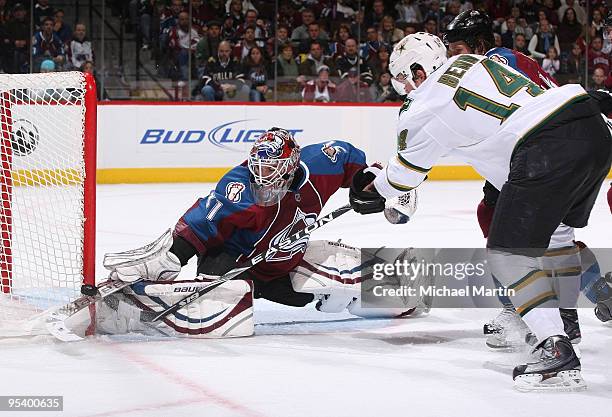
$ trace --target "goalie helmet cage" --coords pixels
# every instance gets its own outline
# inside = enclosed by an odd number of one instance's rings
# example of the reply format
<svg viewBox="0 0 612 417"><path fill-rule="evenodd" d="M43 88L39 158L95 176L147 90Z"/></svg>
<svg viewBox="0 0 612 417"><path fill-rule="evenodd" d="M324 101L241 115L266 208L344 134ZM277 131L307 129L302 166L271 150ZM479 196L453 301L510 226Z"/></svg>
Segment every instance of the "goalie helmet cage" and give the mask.
<svg viewBox="0 0 612 417"><path fill-rule="evenodd" d="M35 318L45 309L67 303L79 295L79 289L95 286L96 108L97 104L96 85L92 75L79 72L45 73L44 74L0 75L0 296L0 337L36 334Z"/></svg>

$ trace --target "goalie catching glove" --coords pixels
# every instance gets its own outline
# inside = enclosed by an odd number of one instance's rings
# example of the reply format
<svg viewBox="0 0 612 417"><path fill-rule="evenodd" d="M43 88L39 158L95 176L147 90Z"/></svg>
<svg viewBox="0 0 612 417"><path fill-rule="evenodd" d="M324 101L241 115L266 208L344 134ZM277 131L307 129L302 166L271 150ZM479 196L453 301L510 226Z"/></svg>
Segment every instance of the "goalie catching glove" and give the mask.
<svg viewBox="0 0 612 417"><path fill-rule="evenodd" d="M151 281L166 280L174 280L178 275L181 269L181 264L177 256L169 250L173 243L172 231L169 228L163 235L153 242L140 248L123 252L105 254L103 262L104 267L111 271L110 278L120 280L126 282L132 282L142 279Z"/></svg>

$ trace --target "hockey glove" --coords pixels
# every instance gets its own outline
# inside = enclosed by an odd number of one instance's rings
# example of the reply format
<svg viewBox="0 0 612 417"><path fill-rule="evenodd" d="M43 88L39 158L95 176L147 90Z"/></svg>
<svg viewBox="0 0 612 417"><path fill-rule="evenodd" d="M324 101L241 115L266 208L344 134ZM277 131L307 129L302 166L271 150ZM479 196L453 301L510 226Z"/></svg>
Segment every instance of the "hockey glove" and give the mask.
<svg viewBox="0 0 612 417"><path fill-rule="evenodd" d="M384 199L373 186L369 191L363 190L373 182L376 177L376 174L381 171L380 168L372 166L364 169L357 172L353 177L349 193L350 205L355 212L362 214L368 214L382 212L385 208L385 197Z"/></svg>

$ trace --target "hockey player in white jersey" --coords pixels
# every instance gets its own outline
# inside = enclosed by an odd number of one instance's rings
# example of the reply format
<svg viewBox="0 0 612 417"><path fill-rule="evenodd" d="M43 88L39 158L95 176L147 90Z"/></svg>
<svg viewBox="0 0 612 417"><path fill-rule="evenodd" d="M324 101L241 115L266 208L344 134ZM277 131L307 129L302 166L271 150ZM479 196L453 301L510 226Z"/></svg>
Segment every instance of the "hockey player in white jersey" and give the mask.
<svg viewBox="0 0 612 417"><path fill-rule="evenodd" d="M383 211L386 200L403 194L419 186L440 156L451 155L466 162L501 191L488 240L491 272L504 286L516 292L511 298L518 312L539 340L539 362L516 366L512 375L519 390L584 389L585 385L580 374L580 362L567 336L558 310L560 298L577 291L573 282L563 283L564 295L543 272L538 259L553 239L564 238L553 234L560 223L575 227L586 226L594 202L612 161L612 138L601 114L600 102L609 100L608 94L591 97L580 85L569 85L545 91L513 69L480 55L458 55L447 60L447 50L440 39L427 33L417 33L406 37L395 46L390 64L394 87L409 94L400 111L397 133L397 151L386 167L375 175L371 169L356 173L350 193L350 200L355 211L365 214Z"/></svg>

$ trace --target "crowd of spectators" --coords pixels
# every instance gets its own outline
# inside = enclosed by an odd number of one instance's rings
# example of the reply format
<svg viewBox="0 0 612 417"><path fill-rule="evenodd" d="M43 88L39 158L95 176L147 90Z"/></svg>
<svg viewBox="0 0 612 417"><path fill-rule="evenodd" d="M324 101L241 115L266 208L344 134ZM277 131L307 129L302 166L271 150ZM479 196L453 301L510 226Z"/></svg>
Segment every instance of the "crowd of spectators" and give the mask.
<svg viewBox="0 0 612 417"><path fill-rule="evenodd" d="M272 99L298 101L396 101L400 99L391 86L388 65L393 45L408 34L423 31L441 36L443 30L460 12L474 8L486 11L492 19L496 45L516 49L537 60L547 72L563 83L574 82L605 88L612 87L610 56L612 45L603 24L608 12L606 1L598 0L279 0L107 0L109 4L122 16L126 31L135 35L140 54L150 54L159 78L180 81L192 80L188 99L210 101L233 100L267 101ZM29 11L20 3L0 0L0 71L20 72L94 68L94 56L85 25L77 22L73 28L64 21L64 12L53 7L48 0L37 0L33 11L34 31L30 29Z"/></svg>
<svg viewBox="0 0 612 417"><path fill-rule="evenodd" d="M64 21L65 11L52 6L49 0L37 0L34 4L33 10L29 10L30 2L25 3L5 0L0 0L0 72L11 73L48 72L72 70L79 70L94 73L94 54L92 44L87 35L87 26L83 23L77 22L73 27Z"/></svg>

